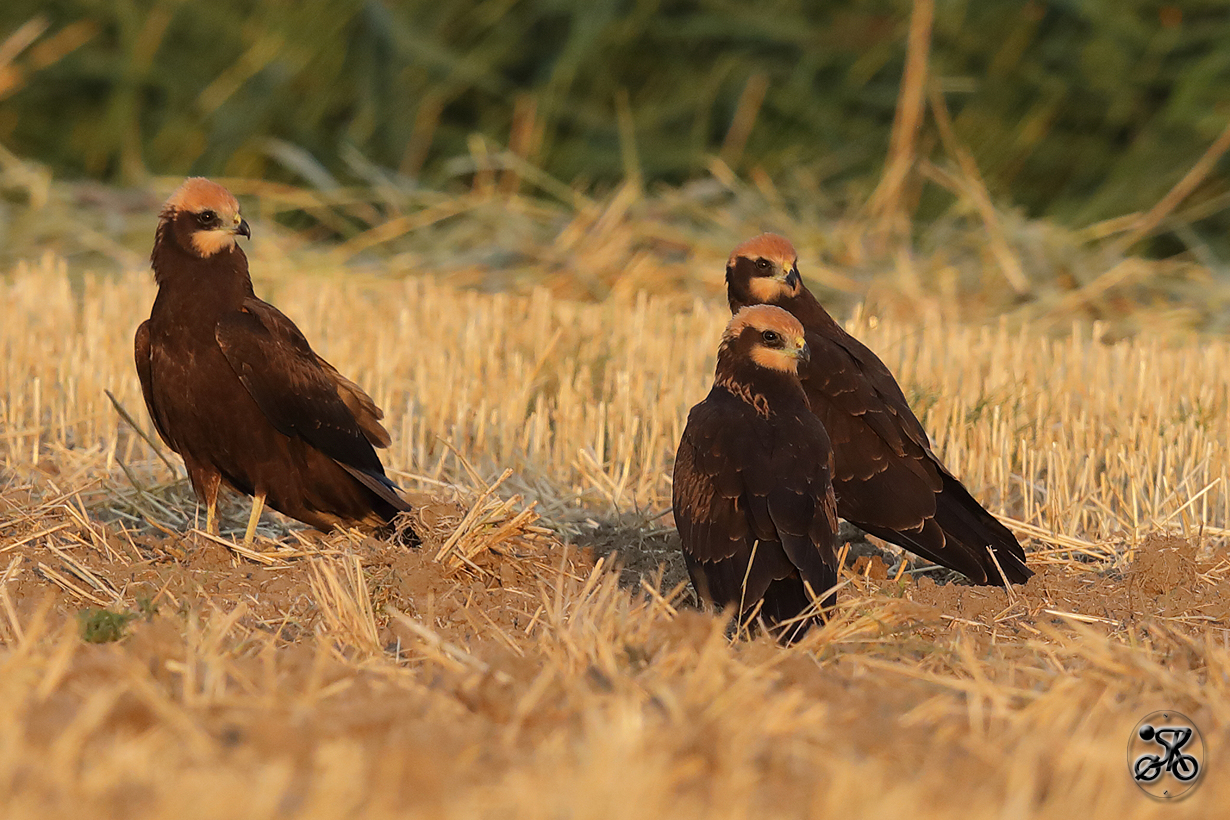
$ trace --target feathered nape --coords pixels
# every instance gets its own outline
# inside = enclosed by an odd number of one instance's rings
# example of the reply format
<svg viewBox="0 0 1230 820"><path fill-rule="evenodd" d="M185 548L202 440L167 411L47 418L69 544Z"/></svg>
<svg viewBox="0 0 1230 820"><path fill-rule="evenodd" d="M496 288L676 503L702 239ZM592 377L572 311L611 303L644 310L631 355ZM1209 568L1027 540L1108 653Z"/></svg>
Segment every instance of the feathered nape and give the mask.
<svg viewBox="0 0 1230 820"><path fill-rule="evenodd" d="M793 263L797 258L797 253L791 242L786 238L780 235L771 233L762 233L742 243L734 248L728 261L728 266L741 257L752 259L761 258L777 261L788 265Z"/></svg>

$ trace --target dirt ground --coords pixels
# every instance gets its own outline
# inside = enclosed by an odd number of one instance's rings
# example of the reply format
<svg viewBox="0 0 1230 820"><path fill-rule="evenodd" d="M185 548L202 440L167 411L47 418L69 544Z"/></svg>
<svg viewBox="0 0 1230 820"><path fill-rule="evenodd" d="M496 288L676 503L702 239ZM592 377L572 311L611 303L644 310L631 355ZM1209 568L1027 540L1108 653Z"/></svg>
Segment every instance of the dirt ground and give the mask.
<svg viewBox="0 0 1230 820"><path fill-rule="evenodd" d="M566 545L531 516L481 550L435 558L467 508L455 499L418 498L417 524L427 536L419 551L356 533L329 535L298 529L248 548L198 533L141 534L61 508L57 514L14 519L22 499L10 496L0 539L0 641L0 790L12 795L4 817L76 817L83 800L97 817L316 816L647 816L671 806L679 816L820 815L843 804L876 814L922 799L940 817L959 787L970 816L1053 816L1084 801L1147 817L1160 806L1137 791L1118 759L1131 724L1155 704L1182 711L1201 727L1211 756L1226 747L1230 656L1225 653L1230 564L1177 537L1151 537L1133 551L1124 571L1044 561L1030 584L1007 591L918 576L897 565L894 551L864 544L845 570L839 617L794 648L782 649L764 638L728 640L723 619L694 610L669 534L660 527L634 531L615 520L597 524L585 546ZM1226 788L1212 778L1165 816L1200 816ZM126 617L118 642L83 641L103 606ZM1074 778L1071 765L1094 770L1093 783Z"/></svg>
<svg viewBox="0 0 1230 820"><path fill-rule="evenodd" d="M5 555L7 591L20 621L44 610L69 617L90 603L101 606L133 601L140 622L171 611L181 616L222 602L245 603L244 622L290 644L312 632L321 612L313 598L320 583L312 573L313 560L357 560L375 613L390 607L437 626L443 638L469 640L480 625L523 632L541 608L533 587L559 573L578 581L597 568L615 571L621 588L671 595L688 609L696 609L673 528L633 529L614 520L595 525L590 536L567 545L539 529L488 548L454 569L433 558L442 538L433 532L421 550L355 532L333 536L293 526L293 539L242 552L228 547L235 539L212 538L196 529L184 535L116 534L88 551L58 548L34 533L7 532L0 553ZM1032 632L1036 623L1066 624L1065 618L1124 629L1156 619L1196 627L1230 622L1230 561L1198 558L1199 545L1178 537L1154 536L1134 551L1125 572L1091 567L1082 573L1045 565L1027 585L1005 589L970 585L959 575L942 569L915 577L912 567L935 568L891 546L875 545L845 524L844 579L859 596L887 596L913 602L919 622L951 621L1009 636ZM458 520L465 512L455 503L421 496L415 520ZM399 636L383 617L380 634L386 648ZM896 577L904 558L907 571Z"/></svg>
<svg viewBox="0 0 1230 820"><path fill-rule="evenodd" d="M178 459L152 446L131 359L132 331L153 298L147 275L84 278L75 292L56 256L0 279L0 300L20 321L0 325L0 820L35 818L621 818L870 817L967 818L1209 818L1230 802L1224 763L1230 737L1229 529L1230 344L1206 337L1115 339L1074 326L1064 337L1029 325L962 326L937 307L903 321L861 312L849 327L891 366L949 467L1020 536L1037 577L1011 590L976 588L852 532L833 619L787 649L762 636L733 635L726 617L694 608L669 517L670 468L688 408L707 393L726 306L651 299L597 305L456 291L421 281L359 282L322 263L316 277L254 248L253 264L271 277L258 284L339 369L362 383L385 409L394 445L381 453L392 478L414 490L419 550L356 532L319 534L266 514L251 546L240 543L248 502L227 498L221 538L207 537ZM1185 714L1199 730L1204 775L1179 801L1155 799L1132 783L1128 748L1144 716L1161 711Z"/></svg>

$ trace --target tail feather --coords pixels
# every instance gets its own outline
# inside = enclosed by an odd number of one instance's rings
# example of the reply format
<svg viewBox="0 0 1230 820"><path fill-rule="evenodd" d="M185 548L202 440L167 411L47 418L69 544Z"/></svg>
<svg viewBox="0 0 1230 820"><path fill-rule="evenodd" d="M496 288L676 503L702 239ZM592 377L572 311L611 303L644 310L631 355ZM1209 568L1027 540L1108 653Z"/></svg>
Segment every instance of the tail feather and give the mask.
<svg viewBox="0 0 1230 820"><path fill-rule="evenodd" d="M783 644L791 644L803 637L810 628L820 622L823 616L815 612L813 601L800 577L795 576L772 582L764 595L760 615L767 625L770 633ZM827 609L836 604L836 593L831 593L821 603L822 608ZM813 590L818 595L823 594L828 590ZM800 617L810 611L806 617Z"/></svg>
<svg viewBox="0 0 1230 820"><path fill-rule="evenodd" d="M985 570L987 584L1003 585L1003 579L987 551L988 546L994 551L995 559L1009 583L1023 584L1035 573L1026 566L1026 557L1022 547L1010 530L978 503L958 480L944 470L943 476L944 484L941 493L937 495L936 521L948 539L957 542L966 550L974 553Z"/></svg>
<svg viewBox="0 0 1230 820"><path fill-rule="evenodd" d="M350 475L399 512L411 511L411 506L400 495L397 491L396 485L385 476L374 474L368 471L353 467L342 462L338 462Z"/></svg>
<svg viewBox="0 0 1230 820"><path fill-rule="evenodd" d="M816 614L813 600L800 576L796 573L782 579L762 579L764 583L759 583L756 578L746 578L735 561L698 562L685 552L685 558L693 584L701 601L719 608L729 605L742 605L744 610L739 616L739 622L755 633L757 624L752 619L753 613L776 639L786 645L795 642L824 616ZM836 593L828 590L837 583L835 570L831 582L823 589L813 589L816 595L828 594L820 604L822 609L830 608L836 604ZM744 589L745 580L750 588ZM799 617L810 611L806 617Z"/></svg>
<svg viewBox="0 0 1230 820"><path fill-rule="evenodd" d="M855 521L851 522L867 533L899 546L927 560L960 573L979 584L995 583L988 571L989 558L985 557L985 550L974 550L946 536L932 518L918 531L907 531L895 530Z"/></svg>
<svg viewBox="0 0 1230 820"><path fill-rule="evenodd" d="M396 527L395 520L399 513L411 512L413 508L398 492L395 484L385 476L372 473L338 462L347 472L376 496L378 503L373 505L373 510L384 522L385 526L378 529L378 533L392 537L407 546L416 547L422 544L419 535L406 523Z"/></svg>
<svg viewBox="0 0 1230 820"><path fill-rule="evenodd" d="M868 533L900 546L928 560L963 574L978 584L1003 586L1005 576L1009 583L1024 584L1034 573L1026 565L1024 551L1015 537L1002 523L982 507L956 478L942 470L943 487L936 497L936 515L916 531L893 530L859 522L852 522ZM988 547L994 551L995 561L991 558ZM1003 571L1001 575L996 562Z"/></svg>

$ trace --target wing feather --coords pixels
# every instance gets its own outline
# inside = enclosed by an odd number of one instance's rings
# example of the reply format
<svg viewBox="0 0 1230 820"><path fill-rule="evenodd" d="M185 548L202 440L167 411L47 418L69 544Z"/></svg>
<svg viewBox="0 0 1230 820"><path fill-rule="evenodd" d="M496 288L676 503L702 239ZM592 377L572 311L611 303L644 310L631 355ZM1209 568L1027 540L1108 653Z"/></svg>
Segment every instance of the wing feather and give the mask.
<svg viewBox="0 0 1230 820"><path fill-rule="evenodd" d="M831 454L820 422L806 410L798 417L769 421L759 417L743 402L715 386L709 397L691 411L678 451L674 471L673 498L676 524L694 586L703 599L721 606L734 604L747 611L773 589L791 600L765 601L765 610L776 618L780 611L791 610L790 618L806 607L797 605L804 580L819 594L836 585L836 562L833 547L836 525L830 477Z"/></svg>
<svg viewBox="0 0 1230 820"><path fill-rule="evenodd" d="M334 382L339 396L350 411L366 437L374 447L387 448L391 442L391 436L380 422L385 415L371 397L356 384L341 374L327 361L316 355L317 364L323 369Z"/></svg>
<svg viewBox="0 0 1230 820"><path fill-rule="evenodd" d="M175 451L175 446L168 435L165 422L155 405L153 388L151 336L148 319L137 328L134 341L134 353L136 368L147 410L157 432L164 442Z"/></svg>
<svg viewBox="0 0 1230 820"><path fill-rule="evenodd" d="M802 375L805 388L822 391L829 402L851 416L867 416L866 423L896 452L903 452L903 442L908 440L928 449L931 445L925 430L911 409L895 378L875 353L843 330L825 313L828 322L809 322L806 336L813 357Z"/></svg>
<svg viewBox="0 0 1230 820"><path fill-rule="evenodd" d="M378 423L378 410L368 396L317 355L297 327L276 308L251 296L240 310L225 315L216 326L215 337L229 363L270 423L285 435L302 439L346 468L360 480L400 509L407 506L386 476L370 437L372 424L379 429L377 443L388 435Z"/></svg>
<svg viewBox="0 0 1230 820"><path fill-rule="evenodd" d="M811 405L829 433L836 459L833 481L841 515L868 532L964 574L977 583L1002 583L986 549L993 548L1009 582L1022 583L1033 574L1025 565L1025 554L1016 538L953 477L932 450L930 441L892 374L875 353L841 329L806 291L802 310L812 357L802 380Z"/></svg>

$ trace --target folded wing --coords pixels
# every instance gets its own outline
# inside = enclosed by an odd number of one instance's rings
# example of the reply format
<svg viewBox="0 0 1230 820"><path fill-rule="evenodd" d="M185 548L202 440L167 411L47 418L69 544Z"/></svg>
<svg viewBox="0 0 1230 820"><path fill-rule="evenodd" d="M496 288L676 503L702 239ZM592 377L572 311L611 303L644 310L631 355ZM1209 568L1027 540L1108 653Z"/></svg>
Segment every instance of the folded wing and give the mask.
<svg viewBox="0 0 1230 820"><path fill-rule="evenodd" d="M385 474L374 446L387 446L390 438L379 422L382 414L368 395L317 355L297 327L275 307L253 297L246 299L241 309L225 315L216 325L215 336L228 362L269 422L283 435L299 438L334 460L363 484L397 509L410 509Z"/></svg>
<svg viewBox="0 0 1230 820"><path fill-rule="evenodd" d="M991 546L1009 582L1024 583L1033 573L1026 567L1024 551L1010 531L979 504L933 453L928 437L887 367L869 349L839 329L811 326L806 337L814 355L801 380L811 405L829 434L837 458L833 480L843 517L875 536L900 545L928 559L959 571L978 583L1003 583L986 549Z"/></svg>
<svg viewBox="0 0 1230 820"><path fill-rule="evenodd" d="M733 405L712 396L692 410L679 448L674 471L674 516L692 580L701 597L719 606L735 605L740 612L748 612L763 599L763 613L771 624L799 616L812 603L805 586L815 595L823 595L836 585L836 561L833 546L837 523L835 503L828 477L827 444L816 447L817 439L806 436L798 443L765 423L752 423ZM824 436L817 422L812 432Z"/></svg>

